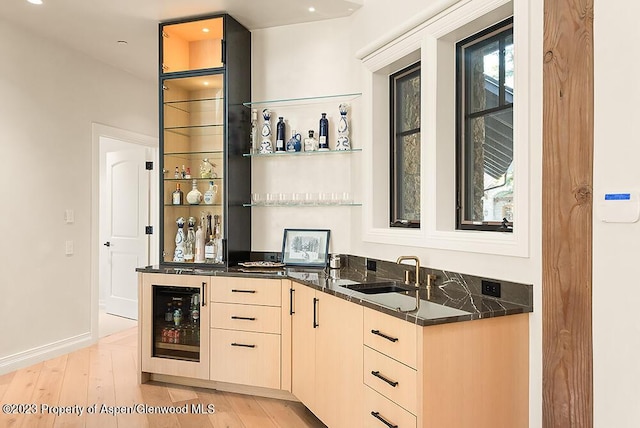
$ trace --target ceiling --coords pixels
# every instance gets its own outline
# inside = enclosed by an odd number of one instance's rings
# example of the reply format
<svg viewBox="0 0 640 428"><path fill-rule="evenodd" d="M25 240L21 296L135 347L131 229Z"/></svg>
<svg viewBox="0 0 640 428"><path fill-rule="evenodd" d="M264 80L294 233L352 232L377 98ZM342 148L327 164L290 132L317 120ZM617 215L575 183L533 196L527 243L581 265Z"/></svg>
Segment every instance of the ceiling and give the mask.
<svg viewBox="0 0 640 428"><path fill-rule="evenodd" d="M250 30L349 16L363 4L364 0L146 0L43 0L44 5L33 5L24 0L1 0L0 17L23 27L30 31L65 45L144 79L157 79L158 40L157 35L159 22L195 16L224 12L228 13ZM315 8L315 12L308 12L311 6Z"/></svg>

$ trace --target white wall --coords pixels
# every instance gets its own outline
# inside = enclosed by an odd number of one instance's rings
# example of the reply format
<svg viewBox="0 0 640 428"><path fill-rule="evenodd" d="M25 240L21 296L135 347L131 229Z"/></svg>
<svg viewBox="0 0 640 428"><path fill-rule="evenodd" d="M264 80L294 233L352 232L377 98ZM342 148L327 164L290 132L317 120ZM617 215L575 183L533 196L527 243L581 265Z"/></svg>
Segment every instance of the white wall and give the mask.
<svg viewBox="0 0 640 428"><path fill-rule="evenodd" d="M593 257L593 335L594 357L594 427L628 428L640 426L640 413L637 409L640 380L640 321L637 304L640 299L640 289L637 278L640 274L640 223L616 224L601 222L598 205L604 192L640 191L640 170L636 156L640 156L640 146L637 141L636 130L632 125L639 119L640 107L637 101L640 97L637 73L640 61L636 53L640 37L637 27L637 17L640 13L640 4L631 1L615 2L596 0L594 7L594 73L595 77L594 190Z"/></svg>
<svg viewBox="0 0 640 428"><path fill-rule="evenodd" d="M269 99L364 91L361 80L362 66L358 61L354 61L355 53L376 40L383 38L397 27L412 20L437 3L443 4L447 1L409 0L402 2L402 7L389 7L389 2L382 0L369 0L350 18L253 31L253 100ZM371 243L363 240L361 208L352 208L347 228L343 222L335 223L344 211L329 212L303 208L299 211L310 225L321 225L332 229L332 242L337 235L341 240L339 245L334 245L333 251L340 251L387 260L395 260L399 255L416 254L426 266L483 276L534 284L534 312L531 316L530 427L541 426L542 389L541 288L541 180L542 69L539 52L542 52L542 1L530 2L528 16L531 32L529 39L531 55L530 90L534 97L530 114L531 132L529 137L530 187L530 246L529 257L512 257ZM290 224L290 219L282 209L254 209L253 232L254 250L279 251L282 227ZM267 171L257 164L265 159L254 159L254 187L272 184L274 175L294 175L296 164L279 163L277 168ZM361 157L354 157L351 162L351 182L356 194L369 184L361 181ZM354 111L352 117L356 130L359 124L358 111ZM358 147L366 147L368 142L361 142ZM348 246L344 246L345 235L349 240Z"/></svg>
<svg viewBox="0 0 640 428"><path fill-rule="evenodd" d="M0 222L5 229L0 247L0 311L4 321L3 336L0 342L0 372L28 362L27 358L56 346L63 346L89 340L91 305L90 258L91 245L99 245L90 241L92 122L98 122L152 136L157 136L157 83L144 81L32 34L8 22L0 20L0 91L2 98L0 105L0 169L4 178L1 194ZM65 209L74 209L76 223L64 224ZM65 240L73 240L75 255L65 256Z"/></svg>

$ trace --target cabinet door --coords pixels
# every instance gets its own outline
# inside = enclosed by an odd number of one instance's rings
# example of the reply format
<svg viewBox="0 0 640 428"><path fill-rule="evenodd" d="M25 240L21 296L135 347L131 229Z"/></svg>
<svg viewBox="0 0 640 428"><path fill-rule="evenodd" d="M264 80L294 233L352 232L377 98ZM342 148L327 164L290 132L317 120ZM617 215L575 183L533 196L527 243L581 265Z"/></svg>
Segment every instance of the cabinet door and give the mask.
<svg viewBox="0 0 640 428"><path fill-rule="evenodd" d="M202 276L151 274L140 274L139 307L139 348L141 371L143 372L205 379L209 379L209 306L207 293L210 288L209 277ZM188 315L183 312L185 322L180 321L178 327L176 321L165 321L166 303L171 301L165 297L175 293L175 302L188 304L190 295L199 294L199 319L188 321ZM170 332L175 335L169 337ZM187 294L182 293L187 289Z"/></svg>
<svg viewBox="0 0 640 428"><path fill-rule="evenodd" d="M293 295L292 320L292 393L311 410L315 413L316 381L315 369L316 361L316 355L314 309L315 290L306 286L292 282Z"/></svg>
<svg viewBox="0 0 640 428"><path fill-rule="evenodd" d="M359 410L362 406L363 335L363 307L325 293L317 292L316 363L316 414L324 423L333 428L347 427L352 428L362 426L362 417Z"/></svg>

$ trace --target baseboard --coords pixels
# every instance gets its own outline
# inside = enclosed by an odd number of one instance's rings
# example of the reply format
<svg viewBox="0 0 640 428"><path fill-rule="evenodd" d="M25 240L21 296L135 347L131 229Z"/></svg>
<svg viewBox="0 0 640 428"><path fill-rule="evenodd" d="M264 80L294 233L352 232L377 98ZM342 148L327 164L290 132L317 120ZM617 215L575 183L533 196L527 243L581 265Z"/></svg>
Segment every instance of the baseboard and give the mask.
<svg viewBox="0 0 640 428"><path fill-rule="evenodd" d="M0 375L8 373L40 362L49 359L74 351L92 344L91 335L90 331L82 334L34 348L15 354L0 358Z"/></svg>
<svg viewBox="0 0 640 428"><path fill-rule="evenodd" d="M216 381L180 377L168 375L154 374L145 373L142 382L153 381L203 388L212 389L220 391L231 392L240 394L257 396L292 401L299 401L293 394L287 391L279 390L268 388L253 386L242 385Z"/></svg>

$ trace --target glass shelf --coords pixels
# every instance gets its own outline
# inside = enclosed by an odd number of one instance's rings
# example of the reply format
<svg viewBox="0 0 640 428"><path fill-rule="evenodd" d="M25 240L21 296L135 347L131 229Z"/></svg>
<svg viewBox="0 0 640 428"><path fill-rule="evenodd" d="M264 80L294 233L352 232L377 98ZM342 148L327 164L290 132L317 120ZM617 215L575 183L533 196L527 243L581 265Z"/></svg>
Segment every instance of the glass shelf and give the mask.
<svg viewBox="0 0 640 428"><path fill-rule="evenodd" d="M283 99L269 100L248 102L242 103L246 107L266 107L272 105L306 105L343 98L347 101L360 97L363 93L349 93L347 94L340 94L321 96Z"/></svg>
<svg viewBox="0 0 640 428"><path fill-rule="evenodd" d="M333 202L331 203L277 203L267 204L263 203L257 204L250 203L246 204L243 204L243 207L263 207L267 208L274 207L286 207L297 208L304 207L313 208L322 207L353 206L362 206L362 203L350 202Z"/></svg>
<svg viewBox="0 0 640 428"><path fill-rule="evenodd" d="M266 154L258 153L244 153L243 156L248 157L264 157L277 156L279 157L284 155L291 156L298 156L319 155L336 153L340 153L344 154L354 152L360 152L363 150L360 148L353 148L349 150L336 150L316 151L284 152L264 153Z"/></svg>
<svg viewBox="0 0 640 428"><path fill-rule="evenodd" d="M164 181L171 181L176 182L189 181L196 180L199 182L222 180L223 178L224 177L208 178L192 177L190 178L175 178L171 177L163 178Z"/></svg>
<svg viewBox="0 0 640 428"><path fill-rule="evenodd" d="M203 204L184 204L180 205L168 204L164 204L165 207L184 208L193 208L200 207L198 208L216 207L220 207L223 205L220 203L211 204L207 204L201 203Z"/></svg>
<svg viewBox="0 0 640 428"><path fill-rule="evenodd" d="M225 126L222 124L210 124L206 125L181 126L171 127L165 127L163 130L166 132L170 132L179 135L187 137L200 136L212 135L216 135L218 134L208 133L206 131L216 130L218 128L222 128ZM191 132L193 131L200 131L198 132Z"/></svg>
<svg viewBox="0 0 640 428"><path fill-rule="evenodd" d="M214 150L212 151L198 151L176 152L166 152L165 151L164 156L185 155L199 155L197 156L204 155L221 155L225 152L221 150Z"/></svg>

